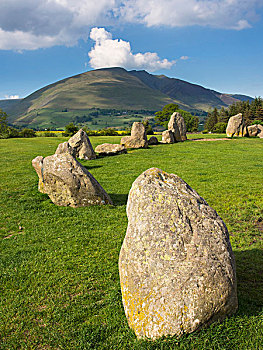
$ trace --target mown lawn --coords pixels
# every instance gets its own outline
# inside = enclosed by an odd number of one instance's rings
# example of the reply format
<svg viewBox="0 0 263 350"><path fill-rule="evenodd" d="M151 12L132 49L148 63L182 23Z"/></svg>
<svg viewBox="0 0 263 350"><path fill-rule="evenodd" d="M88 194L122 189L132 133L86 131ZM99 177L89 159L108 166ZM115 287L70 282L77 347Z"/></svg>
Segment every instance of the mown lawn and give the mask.
<svg viewBox="0 0 263 350"><path fill-rule="evenodd" d="M46 195L39 193L37 189L38 178L30 162L37 155L47 156L53 154L58 144L67 139L55 137L46 138L0 140L0 269L1 273L0 288L0 349L7 349L158 349L235 349L263 349L263 194L263 139L236 139L229 141L196 142L192 141L170 145L157 145L145 150L135 150L120 156L99 158L95 160L82 162L111 196L116 205L80 208L56 207ZM237 266L239 309L235 316L201 331L178 339L174 337L155 341L137 341L133 332L128 327L122 304L118 273L118 256L127 225L126 204L128 192L133 182L142 172L151 167L157 167L180 176L202 196L220 215L228 226ZM118 143L121 137L92 137L91 141L94 147L103 142Z"/></svg>

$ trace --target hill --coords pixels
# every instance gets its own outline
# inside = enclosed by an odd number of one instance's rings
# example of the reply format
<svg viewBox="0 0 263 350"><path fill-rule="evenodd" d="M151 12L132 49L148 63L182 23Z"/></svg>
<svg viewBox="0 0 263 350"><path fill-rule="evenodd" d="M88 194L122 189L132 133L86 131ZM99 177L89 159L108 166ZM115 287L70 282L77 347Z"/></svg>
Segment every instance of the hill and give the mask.
<svg viewBox="0 0 263 350"><path fill-rule="evenodd" d="M90 114L90 110L95 108L106 109L113 109L123 111L155 111L159 110L168 103L177 103L181 108L198 114L208 110L209 108L226 106L241 99L251 99L250 97L241 95L227 95L181 80L160 75L152 75L145 71L127 71L122 68L108 68L89 71L78 75L67 78L47 86L22 99L2 107L9 115L9 121L15 125L37 127L62 127L79 116L85 117ZM106 118L101 120L102 125L108 121L107 126L116 126L124 124L124 119L117 119L109 112Z"/></svg>

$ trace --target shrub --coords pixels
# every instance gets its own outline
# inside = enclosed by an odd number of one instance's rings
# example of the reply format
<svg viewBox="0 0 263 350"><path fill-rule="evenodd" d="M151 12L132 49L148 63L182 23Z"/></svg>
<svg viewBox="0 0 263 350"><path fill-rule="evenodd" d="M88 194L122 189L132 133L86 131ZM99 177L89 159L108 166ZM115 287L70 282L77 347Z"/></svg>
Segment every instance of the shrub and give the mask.
<svg viewBox="0 0 263 350"><path fill-rule="evenodd" d="M213 128L213 132L216 133L225 133L226 131L227 123L222 122L218 122L218 124L217 122Z"/></svg>
<svg viewBox="0 0 263 350"><path fill-rule="evenodd" d="M21 130L19 133L19 137L26 138L36 137L36 132L32 129L24 128L26 129Z"/></svg>

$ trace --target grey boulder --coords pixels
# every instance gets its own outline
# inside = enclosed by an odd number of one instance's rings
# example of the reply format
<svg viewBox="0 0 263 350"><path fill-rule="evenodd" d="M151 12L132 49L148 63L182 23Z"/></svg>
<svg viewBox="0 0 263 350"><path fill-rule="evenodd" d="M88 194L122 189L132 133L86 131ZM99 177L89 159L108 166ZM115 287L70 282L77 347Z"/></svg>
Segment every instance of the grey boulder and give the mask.
<svg viewBox="0 0 263 350"><path fill-rule="evenodd" d="M107 156L120 154L124 153L128 153L127 152L126 148L122 145L118 144L113 144L105 143L100 145L99 145L95 148L95 152L99 153L99 155Z"/></svg>
<svg viewBox="0 0 263 350"><path fill-rule="evenodd" d="M82 129L79 130L79 131L68 140L69 145L73 148L76 157L81 158L79 159L91 160L96 158L96 155L86 132Z"/></svg>
<svg viewBox="0 0 263 350"><path fill-rule="evenodd" d="M226 133L228 137L244 137L248 135L247 127L246 127L244 119L242 113L240 113L236 115L231 117L228 122L226 130Z"/></svg>
<svg viewBox="0 0 263 350"><path fill-rule="evenodd" d="M170 130L173 132L174 136L176 142L181 142L187 140L186 131L186 125L184 119L180 113L178 112L174 112L171 116L168 125L168 130Z"/></svg>
<svg viewBox="0 0 263 350"><path fill-rule="evenodd" d="M32 164L38 174L39 180L39 191L48 195L54 204L61 206L81 207L85 206L107 204L112 204L111 198L109 196L94 177L89 173L87 169L78 162L73 156L68 153L61 154L56 154L44 158L39 156L32 160Z"/></svg>
<svg viewBox="0 0 263 350"><path fill-rule="evenodd" d="M171 130L166 130L162 132L162 143L175 143L175 139L174 134Z"/></svg>
<svg viewBox="0 0 263 350"><path fill-rule="evenodd" d="M125 312L129 325L135 332L138 338L148 338L155 339L163 336L174 335L180 336L184 333L190 333L214 322L222 320L236 311L237 307L237 298L235 264L234 258L229 239L228 231L223 221L201 196L177 175L166 173L156 168L151 168L144 172L135 180L129 193L127 206L128 224L127 231L121 249L119 259L119 270L123 304Z"/></svg>

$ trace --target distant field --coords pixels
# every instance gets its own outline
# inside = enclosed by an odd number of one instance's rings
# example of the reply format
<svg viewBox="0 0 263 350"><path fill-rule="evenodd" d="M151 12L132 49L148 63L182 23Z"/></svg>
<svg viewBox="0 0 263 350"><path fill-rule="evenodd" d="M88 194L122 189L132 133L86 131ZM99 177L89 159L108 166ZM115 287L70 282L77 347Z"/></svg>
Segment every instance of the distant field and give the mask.
<svg viewBox="0 0 263 350"><path fill-rule="evenodd" d="M16 139L0 140L0 252L0 269L1 273L0 288L0 349L91 349L164 350L168 349L201 350L207 349L230 350L262 350L263 328L263 198L262 194L263 174L263 139L236 139L228 141L195 142L191 141L169 145L157 145L144 150L134 150L122 155L82 162L101 184L113 199L115 206L98 206L75 209L55 206L46 195L39 193L37 189L38 178L30 162L37 155L47 156L53 154L58 144L68 139L62 137L46 138L39 137L32 139ZM239 309L236 315L220 323L179 339L174 337L156 341L138 341L128 326L122 305L118 271L118 255L127 228L126 203L129 190L133 182L142 172L151 167L159 167L165 171L179 175L215 208L228 226L237 266ZM106 142L117 143L121 137L90 137L93 146ZM226 135L192 135L188 138L218 138Z"/></svg>

